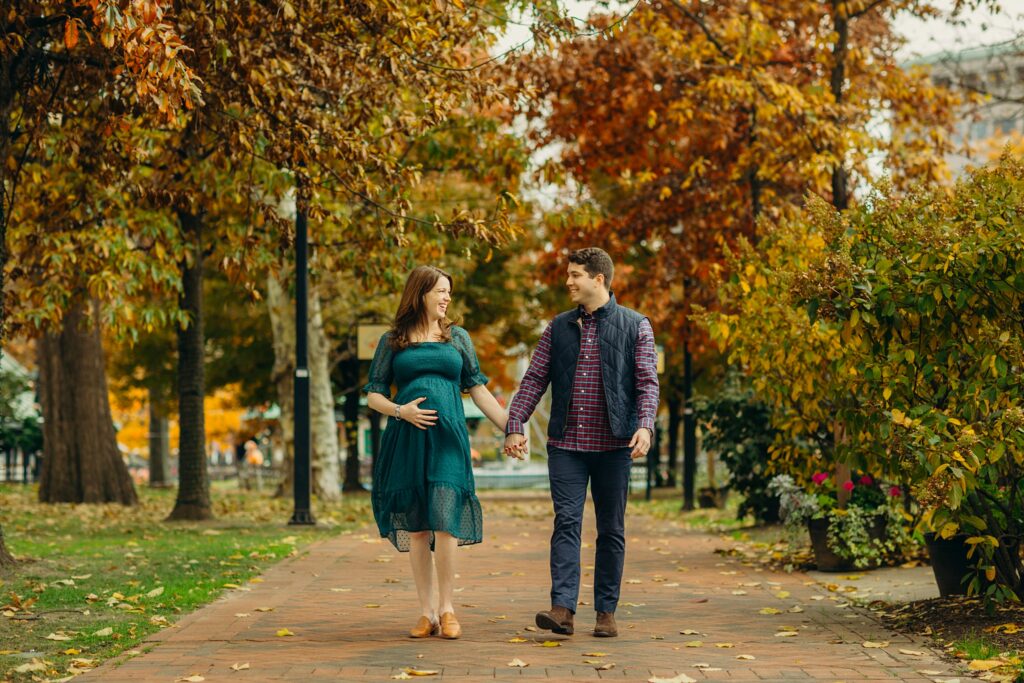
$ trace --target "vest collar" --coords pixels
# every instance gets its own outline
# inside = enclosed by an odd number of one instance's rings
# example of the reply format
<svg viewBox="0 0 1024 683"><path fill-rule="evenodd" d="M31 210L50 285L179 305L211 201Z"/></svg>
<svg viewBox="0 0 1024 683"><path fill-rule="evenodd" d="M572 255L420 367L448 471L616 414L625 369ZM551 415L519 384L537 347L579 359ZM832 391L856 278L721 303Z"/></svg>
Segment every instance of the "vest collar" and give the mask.
<svg viewBox="0 0 1024 683"><path fill-rule="evenodd" d="M592 316L599 320L606 318L612 314L618 306L614 294L610 292L610 300L604 305L593 312ZM581 324L586 312L582 306L578 306L578 311L577 322Z"/></svg>

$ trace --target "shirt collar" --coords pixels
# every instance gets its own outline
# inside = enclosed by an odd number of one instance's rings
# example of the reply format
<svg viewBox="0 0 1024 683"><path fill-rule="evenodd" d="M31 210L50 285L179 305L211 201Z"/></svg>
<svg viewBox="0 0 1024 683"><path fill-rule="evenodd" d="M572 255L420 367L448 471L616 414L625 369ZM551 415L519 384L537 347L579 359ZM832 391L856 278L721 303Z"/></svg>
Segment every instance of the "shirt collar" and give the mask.
<svg viewBox="0 0 1024 683"><path fill-rule="evenodd" d="M614 294L610 292L610 299L605 305L595 310L593 314L588 314L582 305L578 307L580 318L585 321L589 321L593 318L602 319L606 317L614 310L617 305Z"/></svg>

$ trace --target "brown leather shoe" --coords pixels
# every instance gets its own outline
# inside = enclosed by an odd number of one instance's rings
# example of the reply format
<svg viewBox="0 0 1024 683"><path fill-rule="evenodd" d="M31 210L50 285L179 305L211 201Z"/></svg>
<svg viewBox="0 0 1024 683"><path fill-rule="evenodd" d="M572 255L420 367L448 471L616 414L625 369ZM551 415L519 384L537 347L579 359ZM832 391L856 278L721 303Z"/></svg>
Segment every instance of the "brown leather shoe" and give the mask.
<svg viewBox="0 0 1024 683"><path fill-rule="evenodd" d="M557 634L570 635L574 634L574 616L573 612L566 608L561 606L554 606L548 611L542 611L537 613L535 619L536 625L540 628L551 631Z"/></svg>
<svg viewBox="0 0 1024 683"><path fill-rule="evenodd" d="M593 633L594 637L615 637L619 634L613 612L597 612L597 618L595 627Z"/></svg>
<svg viewBox="0 0 1024 683"><path fill-rule="evenodd" d="M409 631L409 635L414 638L425 638L434 635L438 632L439 628L438 622L431 621L427 616L420 616L415 627Z"/></svg>
<svg viewBox="0 0 1024 683"><path fill-rule="evenodd" d="M443 638L450 639L456 639L460 637L462 632L461 626L457 620L453 612L447 612L440 615L440 634Z"/></svg>

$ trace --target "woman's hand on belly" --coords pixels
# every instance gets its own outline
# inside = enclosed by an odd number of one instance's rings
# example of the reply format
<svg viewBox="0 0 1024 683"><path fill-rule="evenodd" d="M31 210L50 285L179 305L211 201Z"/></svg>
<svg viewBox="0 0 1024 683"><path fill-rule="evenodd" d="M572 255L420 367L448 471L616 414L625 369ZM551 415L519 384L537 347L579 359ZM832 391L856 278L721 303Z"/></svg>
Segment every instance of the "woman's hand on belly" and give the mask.
<svg viewBox="0 0 1024 683"><path fill-rule="evenodd" d="M420 397L401 406L401 419L406 420L418 428L425 430L436 423L438 418L436 410L422 409L418 406L428 397Z"/></svg>

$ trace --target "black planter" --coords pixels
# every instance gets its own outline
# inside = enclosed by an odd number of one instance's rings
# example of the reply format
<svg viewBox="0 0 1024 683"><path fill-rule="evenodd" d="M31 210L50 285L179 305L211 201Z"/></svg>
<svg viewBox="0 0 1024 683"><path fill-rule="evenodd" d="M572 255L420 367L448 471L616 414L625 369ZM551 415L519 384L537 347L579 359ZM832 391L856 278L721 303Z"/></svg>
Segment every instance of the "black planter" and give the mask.
<svg viewBox="0 0 1024 683"><path fill-rule="evenodd" d="M934 533L926 533L925 538L926 544L940 596L967 595L967 578L974 570L976 559L967 556L970 547L965 541L970 537L966 534L958 534L948 539L944 539ZM1001 544L1015 549L1019 553L1020 538L1002 537ZM992 583L981 574L981 590L983 591Z"/></svg>
<svg viewBox="0 0 1024 683"><path fill-rule="evenodd" d="M868 569L878 567L878 563L865 567L855 567L852 560L848 560L839 556L829 548L827 534L830 522L828 518L812 519L807 522L816 564L819 571L828 572L837 572ZM885 516L879 515L868 531L869 538L873 540L881 540L885 538L888 520Z"/></svg>

